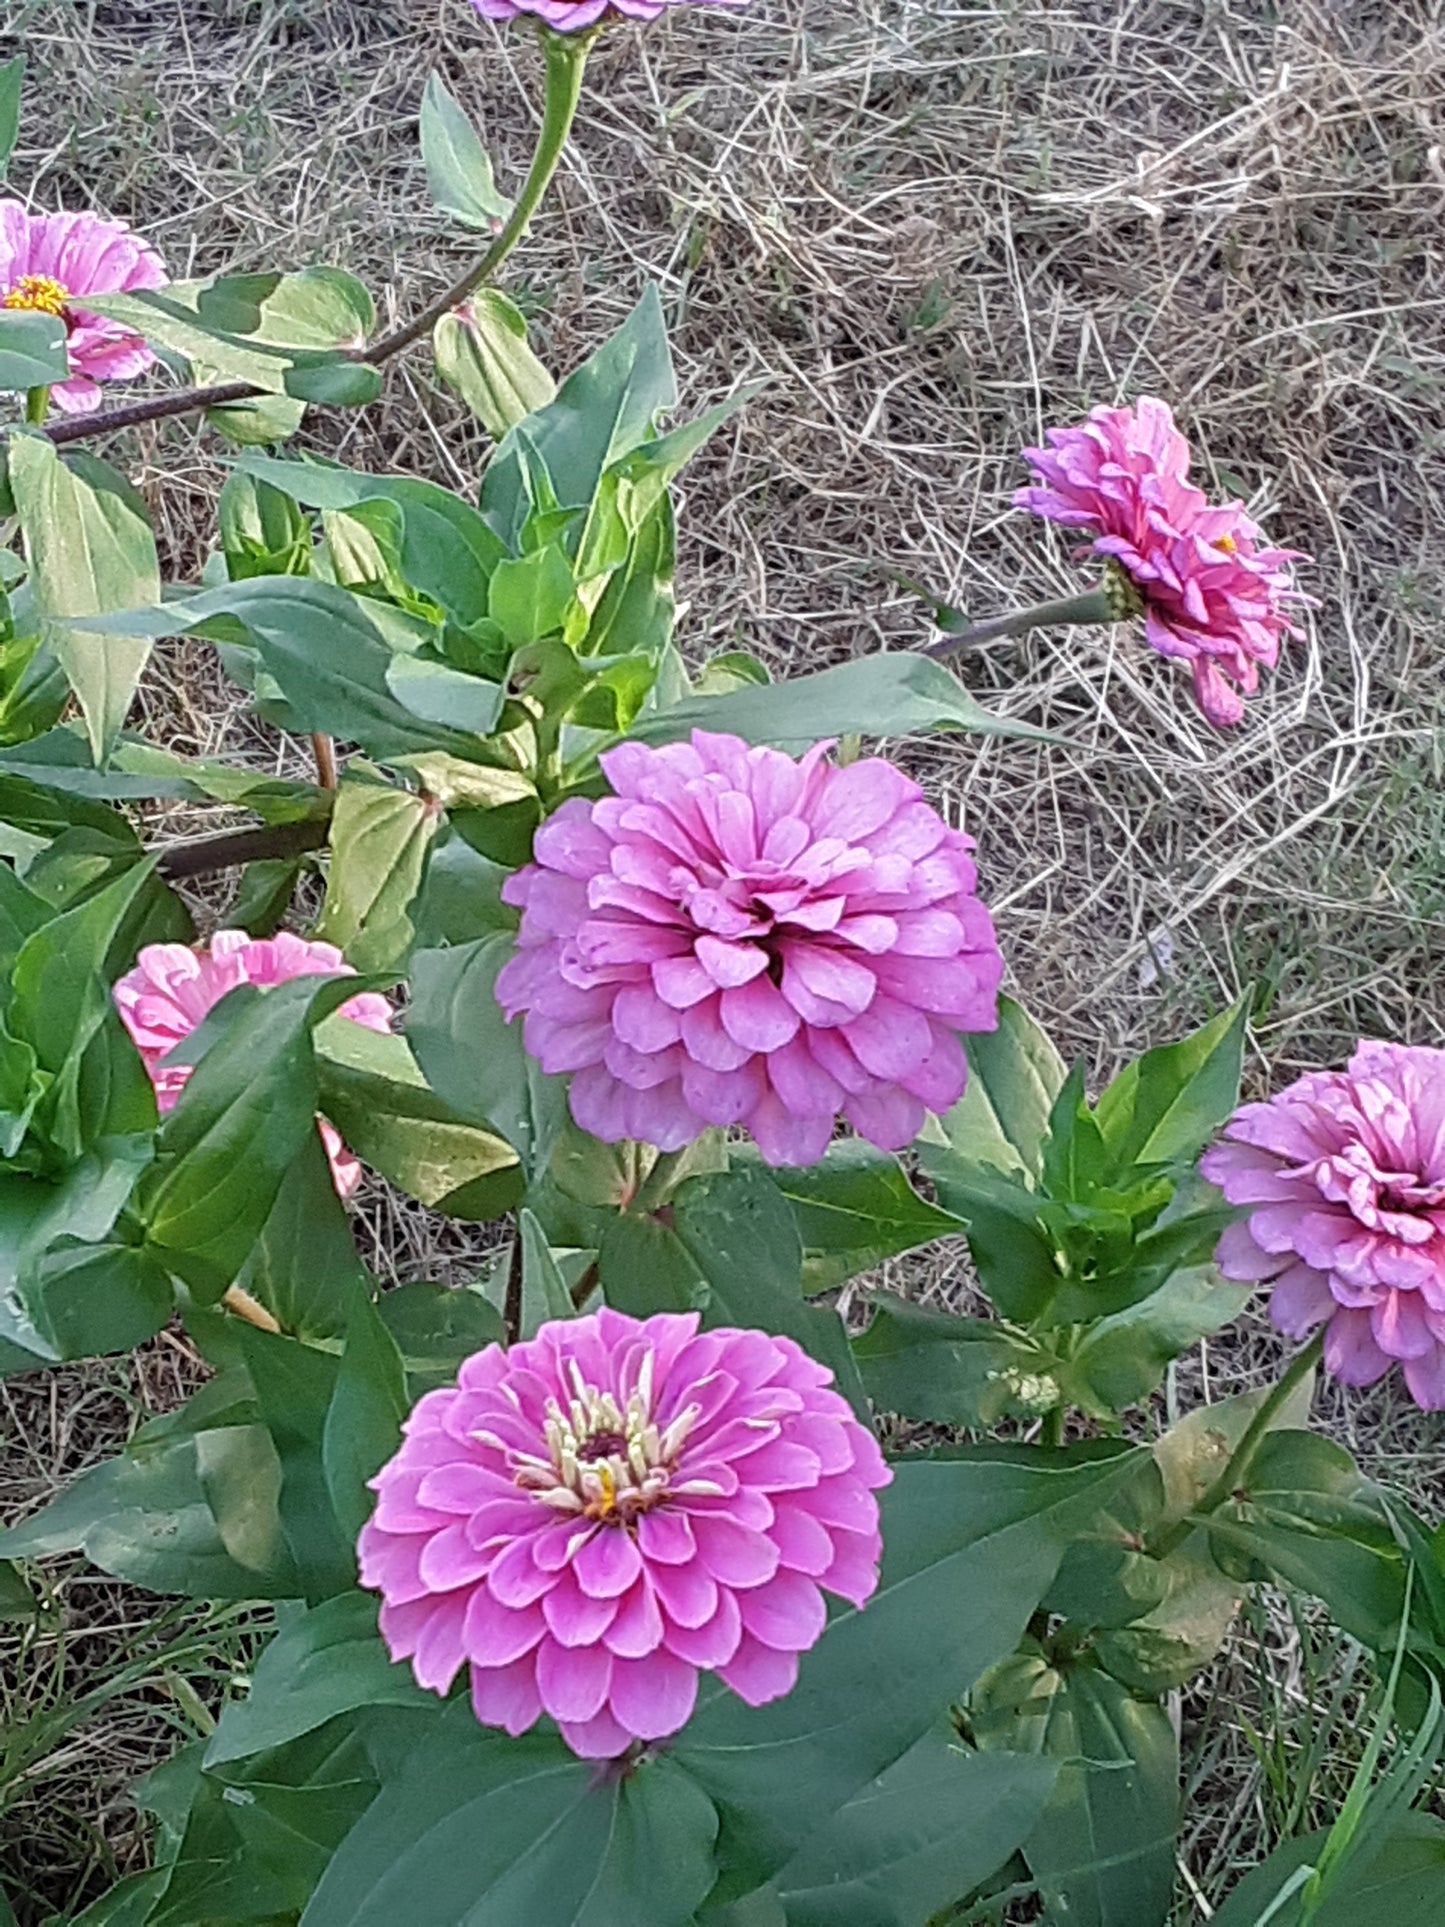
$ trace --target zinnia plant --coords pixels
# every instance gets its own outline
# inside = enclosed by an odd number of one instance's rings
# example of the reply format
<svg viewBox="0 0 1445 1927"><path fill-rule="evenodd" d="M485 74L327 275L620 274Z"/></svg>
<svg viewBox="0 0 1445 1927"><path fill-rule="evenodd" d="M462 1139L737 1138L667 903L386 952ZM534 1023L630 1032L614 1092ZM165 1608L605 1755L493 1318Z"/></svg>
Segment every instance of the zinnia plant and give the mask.
<svg viewBox="0 0 1445 1927"><path fill-rule="evenodd" d="M63 320L71 377L51 385L50 394L63 411L83 414L99 407L102 383L128 379L144 372L156 360L151 346L135 330L87 310L85 297L163 286L168 276L157 252L123 223L84 212L29 213L19 201L0 199L0 306L9 311L49 313Z"/></svg>
<svg viewBox="0 0 1445 1927"><path fill-rule="evenodd" d="M751 1706L789 1692L799 1659L825 1629L822 1588L862 1607L876 1586L880 1542L874 1490L890 1480L875 1442L830 1383L832 1375L787 1338L728 1328L699 1333L697 1314L638 1320L608 1311L551 1325L507 1351L495 1345L462 1363L456 1387L428 1392L407 1421L403 1445L373 1481L378 1505L360 1538L361 1582L383 1592L381 1630L394 1657L409 1659L420 1684L443 1694L466 1663L477 1718L517 1735L548 1713L577 1754L605 1758L676 1733L693 1713L699 1669L713 1670Z"/></svg>
<svg viewBox="0 0 1445 1927"><path fill-rule="evenodd" d="M517 954L498 977L497 994L509 1014L526 1011L526 1044L548 1072L573 1072L569 1098L575 1120L605 1142L638 1139L673 1151L717 1125L744 1124L770 1163L812 1164L823 1155L840 1114L873 1144L899 1150L917 1135L927 1111L944 1112L961 1096L968 1073L959 1033L992 1030L1002 963L988 912L976 896L972 839L946 825L913 781L879 758L836 767L822 744L801 759L699 730L687 745L619 747L600 759L614 796L564 805L536 836L536 862L508 880L503 896L524 909Z"/></svg>
<svg viewBox="0 0 1445 1927"><path fill-rule="evenodd" d="M1309 1072L1268 1102L1244 1105L1229 1119L1226 1142L1207 1152L1200 1168L1248 1216L1225 1232L1218 1250L1219 1267L1228 1278L1271 1283L1270 1314L1282 1332L1301 1338L1323 1326L1325 1367L1349 1385L1371 1385L1398 1364L1413 1400L1428 1411L1445 1409L1445 1050L1368 1041L1361 1043L1344 1071Z"/></svg>
<svg viewBox="0 0 1445 1927"><path fill-rule="evenodd" d="M886 650L776 681L761 660L677 632L674 478L749 391L682 420L657 286L571 373L551 370L498 276L526 236L571 135L589 47L608 16L658 17L671 0L476 0L482 14L540 19L545 85L532 161L508 198L462 105L433 74L418 108L432 211L483 237L436 301L379 333L376 297L343 267L265 268L172 285L143 241L99 217L0 211L0 379L26 415L5 446L9 545L0 564L0 1372L37 1374L45 1406L67 1395L56 1366L137 1351L136 1398L180 1375L187 1390L0 1539L0 1619L54 1630L31 1596L64 1554L184 1608L177 1637L239 1620L245 1657L173 1701L188 1742L135 1789L157 1821L149 1861L69 1919L163 1927L776 1923L892 1927L1024 1913L1064 1926L1159 1927L1179 1914L1180 1704L1211 1718L1209 1673L1251 1586L1285 1587L1354 1641L1350 1680L1379 1669L1378 1718L1403 1732L1378 1825L1354 1794L1329 1840L1290 1839L1218 1907L1220 1927L1362 1917L1399 1870L1430 1919L1445 1918L1445 1821L1408 1807L1445 1723L1441 1531L1308 1424L1313 1364L1365 1386L1399 1365L1418 1404L1445 1410L1445 1052L1381 1043L1239 1109L1252 994L1090 1085L1089 1062L1117 1054L1069 1016L1074 1065L1013 998L968 834L871 742L946 731L947 788L971 823L995 759L1050 754L1039 729L983 708L939 662ZM1236 504L1210 506L1167 406L1150 398L1051 433L1020 505L1078 534L1105 587L966 631L975 638L1142 614L1152 647L1189 662L1206 715L1231 722L1292 629L1290 564ZM467 489L319 458L307 412L374 401L390 359L426 339L479 428L445 460ZM189 413L235 443L198 583L166 581L144 494L76 443ZM168 678L213 644L268 753L231 762L151 739L150 649L186 636ZM1209 1350L1262 1281L1297 1352L1275 1383L1219 1399ZM46 423L48 390L71 412L158 354L190 379L116 407ZM0 67L0 144L19 77ZM145 480L184 442L148 442Z"/></svg>

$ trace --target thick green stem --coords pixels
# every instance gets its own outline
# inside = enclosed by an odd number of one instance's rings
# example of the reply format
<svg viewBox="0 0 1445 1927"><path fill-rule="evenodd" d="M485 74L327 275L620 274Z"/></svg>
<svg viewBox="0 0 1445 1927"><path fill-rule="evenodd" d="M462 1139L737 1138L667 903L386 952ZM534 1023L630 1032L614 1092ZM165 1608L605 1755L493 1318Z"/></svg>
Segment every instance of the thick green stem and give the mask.
<svg viewBox="0 0 1445 1927"><path fill-rule="evenodd" d="M439 320L493 277L522 238L555 173L577 110L587 57L596 31L566 34L542 30L546 68L543 119L529 171L511 214L485 252L441 295L413 319L352 355L353 360L378 366L430 334ZM51 441L60 445L130 426L260 396L266 392L241 382L178 390L87 417L78 417L48 430Z"/></svg>
<svg viewBox="0 0 1445 1927"><path fill-rule="evenodd" d="M1326 1327L1321 1327L1263 1399L1223 1469L1191 1512L1150 1542L1149 1551L1157 1558L1164 1558L1186 1539L1198 1523L1217 1510L1233 1494L1246 1488L1251 1465L1265 1436L1300 1384L1312 1373L1322 1357Z"/></svg>
<svg viewBox="0 0 1445 1927"><path fill-rule="evenodd" d="M1111 623L1120 615L1115 600L1106 587L1102 585L1078 596L1043 603L990 619L957 633L946 635L923 652L932 657L943 657L965 647L1023 635L1038 627Z"/></svg>
<svg viewBox="0 0 1445 1927"><path fill-rule="evenodd" d="M1056 1448L1063 1446L1066 1413L1063 1405L1057 1405L1042 1416L1039 1443L1045 1447Z"/></svg>
<svg viewBox="0 0 1445 1927"><path fill-rule="evenodd" d="M43 426L48 416L51 389L49 385L39 385L26 391L25 402L25 420L28 425Z"/></svg>

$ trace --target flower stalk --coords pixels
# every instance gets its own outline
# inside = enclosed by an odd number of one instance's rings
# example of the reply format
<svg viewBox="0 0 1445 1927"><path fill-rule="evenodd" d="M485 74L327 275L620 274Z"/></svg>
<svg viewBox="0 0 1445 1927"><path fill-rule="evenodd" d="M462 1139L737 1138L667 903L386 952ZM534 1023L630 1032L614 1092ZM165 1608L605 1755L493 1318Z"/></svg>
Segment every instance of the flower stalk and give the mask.
<svg viewBox="0 0 1445 1927"><path fill-rule="evenodd" d="M994 617L956 632L946 634L924 651L929 657L942 658L965 648L1022 636L1040 627L1111 623L1121 616L1109 584L1102 584L1077 596L1039 603L1020 610Z"/></svg>

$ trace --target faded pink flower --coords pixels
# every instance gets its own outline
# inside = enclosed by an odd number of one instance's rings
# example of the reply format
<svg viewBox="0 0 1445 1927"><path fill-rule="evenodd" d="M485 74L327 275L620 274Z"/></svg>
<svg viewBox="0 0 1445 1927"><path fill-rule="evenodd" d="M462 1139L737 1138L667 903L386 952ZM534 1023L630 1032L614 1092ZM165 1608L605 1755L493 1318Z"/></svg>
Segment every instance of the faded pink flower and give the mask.
<svg viewBox="0 0 1445 1927"><path fill-rule="evenodd" d="M229 992L244 982L267 988L304 976L355 975L333 944L305 940L285 930L271 939L252 939L242 930L217 931L209 946L192 948L172 943L148 945L140 951L135 967L115 984L113 993L121 1018L147 1066L162 1114L173 1108L193 1067L165 1064L164 1057L197 1028L210 1010ZM339 1196L346 1199L360 1182L361 1167L327 1119L317 1118ZM374 1031L389 1033L392 1012L385 996L363 991L341 1005L339 1013Z"/></svg>
<svg viewBox="0 0 1445 1927"><path fill-rule="evenodd" d="M497 977L497 995L509 1017L525 1010L525 1046L548 1073L574 1072L569 1100L577 1124L607 1142L636 1139L673 1151L715 1126L746 1125L770 1164L817 1162L840 1114L875 1145L899 1150L917 1136L927 1110L946 1111L963 1093L967 1066L958 1033L994 1029L1002 964L988 911L976 898L972 839L948 827L912 780L878 758L835 768L820 745L800 758L697 730L688 745L621 744L600 758L615 795L565 804L536 833L533 863L508 878L502 895L524 909L516 952Z"/></svg>
<svg viewBox="0 0 1445 1927"><path fill-rule="evenodd" d="M646 22L655 20L678 4L715 4L733 6L747 5L748 0L471 0L475 10L484 18L501 22L524 16L536 17L552 30L567 33L590 27L610 15Z"/></svg>
<svg viewBox="0 0 1445 1927"><path fill-rule="evenodd" d="M831 1384L832 1374L786 1337L728 1327L700 1333L697 1313L636 1319L606 1308L580 1319L552 1322L509 1351L493 1344L461 1364L458 1386L425 1393L408 1418L401 1447L371 1483L378 1502L358 1541L362 1584L383 1593L380 1627L393 1659L409 1659L419 1684L444 1695L466 1661L478 1720L518 1736L547 1712L573 1751L586 1758L615 1758L634 1740L660 1741L682 1729L694 1709L699 1670L713 1670L751 1706L785 1696L826 1622L821 1587L861 1608L876 1589L881 1542L875 1490L891 1480L875 1440Z"/></svg>
<svg viewBox="0 0 1445 1927"><path fill-rule="evenodd" d="M142 338L122 324L85 311L83 297L162 286L168 278L158 254L123 223L82 212L31 215L18 200L0 200L0 305L8 309L48 312L65 320L71 378L52 387L51 394L62 410L72 413L89 412L100 404L100 382L132 378L151 366L156 357Z"/></svg>
<svg viewBox="0 0 1445 1927"><path fill-rule="evenodd" d="M1349 1385L1373 1384L1399 1361L1412 1398L1427 1411L1445 1409L1445 1051L1365 1040L1358 1045L1346 1071L1307 1073L1271 1101L1242 1106L1225 1128L1232 1142L1216 1146L1201 1160L1201 1170L1235 1204L1254 1207L1247 1219L1227 1229L1216 1252L1223 1275L1239 1281L1272 1280L1271 1316L1281 1331L1300 1338L1326 1322L1325 1367Z"/></svg>
<svg viewBox="0 0 1445 1927"><path fill-rule="evenodd" d="M1280 636L1302 634L1285 613L1286 603L1305 600L1293 588L1290 564L1299 553L1260 545L1261 532L1237 501L1213 508L1188 477L1190 450L1165 402L1142 396L1136 408L1094 409L1085 425L1048 430L1049 449L1029 448L1022 452L1037 474L1034 484L1015 491L1014 505L1067 527L1093 531L1093 540L1082 548L1109 559L1126 576L1142 603L1148 642L1158 653L1190 662L1197 700L1208 720L1220 727L1242 718L1243 696L1256 691L1259 667L1276 665Z"/></svg>

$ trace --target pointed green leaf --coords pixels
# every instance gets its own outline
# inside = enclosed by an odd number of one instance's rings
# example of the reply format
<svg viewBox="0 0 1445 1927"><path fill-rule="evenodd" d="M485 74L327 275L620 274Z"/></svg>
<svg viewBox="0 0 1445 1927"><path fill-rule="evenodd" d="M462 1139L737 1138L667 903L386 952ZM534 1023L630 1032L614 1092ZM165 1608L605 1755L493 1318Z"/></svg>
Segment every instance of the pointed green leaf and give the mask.
<svg viewBox="0 0 1445 1927"><path fill-rule="evenodd" d="M353 1303L334 1392L326 1414L322 1436L322 1459L326 1485L338 1524L347 1538L356 1536L376 1505L367 1483L400 1446L402 1423L409 1409L403 1362L398 1347L369 1297L359 1295Z"/></svg>
<svg viewBox="0 0 1445 1927"><path fill-rule="evenodd" d="M774 1170L771 1178L791 1204L804 1251L805 1288L811 1293L828 1289L899 1254L963 1230L962 1221L926 1201L912 1188L898 1159L859 1140L834 1141L822 1162L805 1168Z"/></svg>
<svg viewBox="0 0 1445 1927"><path fill-rule="evenodd" d="M495 187L491 162L467 114L437 73L429 75L420 114L420 139L431 198L438 208L467 227L495 234L511 210L511 204Z"/></svg>
<svg viewBox="0 0 1445 1927"><path fill-rule="evenodd" d="M67 465L44 437L23 434L11 443L9 470L38 609L47 622L46 634L83 709L94 762L103 763L118 735L151 649L149 638L115 634L103 622L88 630L74 620L159 602L160 580L154 540L143 501L118 473L93 456L77 455Z"/></svg>
<svg viewBox="0 0 1445 1927"><path fill-rule="evenodd" d="M26 65L25 54L17 54L0 67L0 180L4 177L18 137L22 94Z"/></svg>
<svg viewBox="0 0 1445 1927"><path fill-rule="evenodd" d="M1132 1164L1165 1164L1194 1159L1238 1103L1242 1058L1251 998L1247 995L1179 1043L1152 1050L1126 1067L1102 1094L1096 1108L1097 1121L1118 1170Z"/></svg>
<svg viewBox="0 0 1445 1927"><path fill-rule="evenodd" d="M900 652L875 654L766 687L743 688L723 696L690 698L638 719L631 733L650 744L684 740L694 728L736 734L748 741L797 750L827 738L849 735L898 736L941 729L1049 741L1047 733L985 710L941 664L924 656Z"/></svg>

